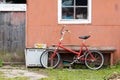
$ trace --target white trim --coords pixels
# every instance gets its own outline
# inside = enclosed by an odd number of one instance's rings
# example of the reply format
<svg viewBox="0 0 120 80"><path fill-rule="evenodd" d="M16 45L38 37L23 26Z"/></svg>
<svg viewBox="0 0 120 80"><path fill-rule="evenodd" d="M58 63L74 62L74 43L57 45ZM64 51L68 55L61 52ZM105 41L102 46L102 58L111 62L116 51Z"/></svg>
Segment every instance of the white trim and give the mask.
<svg viewBox="0 0 120 80"><path fill-rule="evenodd" d="M90 24L91 23L92 9L91 10L92 6L91 8L92 4L92 0L87 0L89 1L88 6L88 19L79 19L73 20L75 19L68 19L70 20L66 19L67 20L63 19L65 20L60 19L62 18L62 13L61 15L62 9L61 10L62 5L61 2L62 4L62 0L58 0L58 23L61 24Z"/></svg>
<svg viewBox="0 0 120 80"><path fill-rule="evenodd" d="M26 11L26 4L0 4L0 11Z"/></svg>
<svg viewBox="0 0 120 80"><path fill-rule="evenodd" d="M88 17L90 24L92 21L92 17L91 19L92 13L92 0L89 0L89 5L88 3L89 8L88 12L89 11Z"/></svg>
<svg viewBox="0 0 120 80"><path fill-rule="evenodd" d="M57 23L62 24L90 24L91 22L91 20L77 19L79 20L61 20Z"/></svg>

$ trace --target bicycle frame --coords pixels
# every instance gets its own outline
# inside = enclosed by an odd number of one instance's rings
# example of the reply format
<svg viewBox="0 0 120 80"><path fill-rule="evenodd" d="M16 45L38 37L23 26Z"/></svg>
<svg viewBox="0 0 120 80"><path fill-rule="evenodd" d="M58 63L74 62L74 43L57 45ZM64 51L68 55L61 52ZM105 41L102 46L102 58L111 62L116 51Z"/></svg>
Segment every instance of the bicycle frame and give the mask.
<svg viewBox="0 0 120 80"><path fill-rule="evenodd" d="M51 55L51 58L55 58L54 57L56 54L56 53L60 47L61 48L64 49L64 50L77 55L78 59L80 57L84 47L85 50L87 54L88 51L90 53L89 49L87 47L84 42L85 41L83 41L81 46L78 52L74 50L68 48L64 46L63 46L61 42L59 42L55 50L54 49L54 53L52 57ZM93 60L94 58L91 54L92 58Z"/></svg>
<svg viewBox="0 0 120 80"><path fill-rule="evenodd" d="M67 30L63 32L62 31L62 35L59 42L58 43L55 50L54 51L53 56L52 54L51 59L53 59L55 57L56 53L60 47L61 48L64 49L64 50L69 52L73 54L76 54L78 59L80 59L80 57L82 53L82 52L84 48L87 54L88 52L91 56L92 60L96 60L95 59L91 53L90 51L85 44L85 40L83 40L82 44L79 50L80 51L76 51L68 48L62 45L62 41L66 32L68 32L68 30ZM83 60L85 60L84 57Z"/></svg>

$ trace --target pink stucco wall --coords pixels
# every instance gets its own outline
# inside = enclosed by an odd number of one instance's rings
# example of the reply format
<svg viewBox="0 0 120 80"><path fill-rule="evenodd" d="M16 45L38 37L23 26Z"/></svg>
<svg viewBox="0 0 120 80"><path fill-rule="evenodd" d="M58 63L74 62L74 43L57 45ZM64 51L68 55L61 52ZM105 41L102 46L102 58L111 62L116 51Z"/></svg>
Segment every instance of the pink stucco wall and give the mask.
<svg viewBox="0 0 120 80"><path fill-rule="evenodd" d="M66 29L68 29L72 32L70 34L66 34L65 40L62 42L65 44L80 44L81 40L78 39L78 36L88 34L90 31L92 35L92 36L87 42L89 43L86 43L92 46L111 46L116 48L117 50L114 54L114 60L116 63L119 59L120 61L120 36L119 38L120 32L120 0L108 0L110 1L104 0L92 0L92 22L91 24L87 24L79 25L81 24L76 25L72 25L72 24L67 25ZM48 0L50 1L44 0L27 0L27 17L26 40L26 47L29 48L34 47L34 44L37 43L44 43L48 45L49 46L57 43L60 36L59 32L62 26L63 25L58 24L57 18L58 14L57 9L58 11L58 0Z"/></svg>

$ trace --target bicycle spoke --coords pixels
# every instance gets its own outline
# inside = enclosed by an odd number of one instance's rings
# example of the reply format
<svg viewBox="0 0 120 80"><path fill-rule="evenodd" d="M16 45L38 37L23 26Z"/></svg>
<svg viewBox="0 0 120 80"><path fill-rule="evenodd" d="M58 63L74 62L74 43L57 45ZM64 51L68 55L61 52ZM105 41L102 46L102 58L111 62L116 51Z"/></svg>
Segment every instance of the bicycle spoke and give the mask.
<svg viewBox="0 0 120 80"><path fill-rule="evenodd" d="M88 68L96 70L94 69L98 69L102 67L104 60L103 56L100 52L96 51L92 51L92 52L87 54L85 59L85 63ZM94 58L94 61L91 56L91 54Z"/></svg>
<svg viewBox="0 0 120 80"><path fill-rule="evenodd" d="M57 52L52 59L51 56L53 56L53 51L46 51L43 53L42 54L40 58L41 63L43 67L48 68L56 68L60 61L60 56Z"/></svg>

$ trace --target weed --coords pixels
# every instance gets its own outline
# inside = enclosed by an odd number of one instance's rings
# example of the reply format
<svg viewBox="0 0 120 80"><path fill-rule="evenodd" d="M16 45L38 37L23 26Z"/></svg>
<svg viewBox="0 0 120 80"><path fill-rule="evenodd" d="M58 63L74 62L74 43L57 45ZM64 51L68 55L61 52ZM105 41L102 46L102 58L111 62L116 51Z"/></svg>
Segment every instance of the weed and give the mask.
<svg viewBox="0 0 120 80"><path fill-rule="evenodd" d="M117 68L120 68L120 61L118 61L116 65Z"/></svg>
<svg viewBox="0 0 120 80"><path fill-rule="evenodd" d="M0 67L4 66L3 65L3 61L1 59L0 61Z"/></svg>

